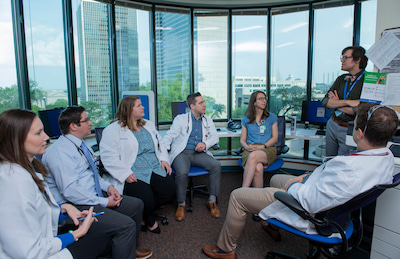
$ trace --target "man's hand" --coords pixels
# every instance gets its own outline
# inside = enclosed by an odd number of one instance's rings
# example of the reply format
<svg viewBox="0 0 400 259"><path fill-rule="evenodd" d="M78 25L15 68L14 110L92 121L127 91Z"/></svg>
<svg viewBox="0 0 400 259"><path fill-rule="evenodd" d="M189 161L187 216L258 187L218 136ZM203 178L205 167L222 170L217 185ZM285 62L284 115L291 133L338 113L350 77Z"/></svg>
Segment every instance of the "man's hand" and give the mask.
<svg viewBox="0 0 400 259"><path fill-rule="evenodd" d="M334 90L334 92L330 91L329 90L328 95L329 99L339 100L339 97L337 93L337 90Z"/></svg>
<svg viewBox="0 0 400 259"><path fill-rule="evenodd" d="M107 195L108 193L108 202L107 207L117 207L119 206L122 199L121 195L119 193L115 188L114 186L110 185L108 188Z"/></svg>
<svg viewBox="0 0 400 259"><path fill-rule="evenodd" d="M200 143L196 146L195 151L199 152L203 152L206 148L206 144L202 142Z"/></svg>
<svg viewBox="0 0 400 259"><path fill-rule="evenodd" d="M137 178L136 178L135 174L131 173L133 174L131 174L126 178L126 182L129 183L137 182Z"/></svg>
<svg viewBox="0 0 400 259"><path fill-rule="evenodd" d="M285 184L285 188L287 191L289 187L292 183L296 182L300 183L302 182L304 177L308 175L309 174L305 174L292 178L288 179Z"/></svg>
<svg viewBox="0 0 400 259"><path fill-rule="evenodd" d="M167 174L170 175L171 175L172 171L172 170L169 164L167 164L169 163L165 161L161 161L161 164L162 170L166 170Z"/></svg>

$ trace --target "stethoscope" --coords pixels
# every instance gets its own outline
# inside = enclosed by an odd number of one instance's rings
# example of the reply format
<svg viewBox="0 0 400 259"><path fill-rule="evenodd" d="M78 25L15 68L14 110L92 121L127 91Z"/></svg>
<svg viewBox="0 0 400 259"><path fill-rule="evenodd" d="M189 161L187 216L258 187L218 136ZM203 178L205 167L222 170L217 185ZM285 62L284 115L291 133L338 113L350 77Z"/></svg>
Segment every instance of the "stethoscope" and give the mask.
<svg viewBox="0 0 400 259"><path fill-rule="evenodd" d="M211 126L209 126L207 118L205 120L206 125L204 125L204 120L203 120L205 117L203 113L201 116L202 124L202 125L206 130L207 131L206 138L208 133L209 135L210 133L209 131L210 127ZM187 135L189 131L189 129L190 118L191 112L186 113L188 114L187 125L188 125L187 128Z"/></svg>
<svg viewBox="0 0 400 259"><path fill-rule="evenodd" d="M70 139L64 135L64 137L68 140L76 147L78 151L81 155L82 156L85 158L86 161L87 159L82 148L77 145ZM93 158L94 155L88 147L87 149L89 152L92 158ZM87 162L90 164L90 163L88 160ZM96 162L94 161L93 161L94 163Z"/></svg>

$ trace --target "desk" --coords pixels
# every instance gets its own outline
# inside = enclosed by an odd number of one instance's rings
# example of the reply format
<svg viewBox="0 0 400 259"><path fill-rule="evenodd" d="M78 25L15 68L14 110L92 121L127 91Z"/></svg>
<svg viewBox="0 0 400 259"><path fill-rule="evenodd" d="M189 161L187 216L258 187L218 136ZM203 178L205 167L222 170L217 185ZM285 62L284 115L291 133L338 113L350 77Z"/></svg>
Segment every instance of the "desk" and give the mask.
<svg viewBox="0 0 400 259"><path fill-rule="evenodd" d="M303 158L306 160L310 159L309 158L309 142L310 140L314 141L318 141L325 142L325 136L317 135L316 134L317 129L306 129L300 128L296 129L296 131L292 133L290 127L286 129L286 138L291 139L301 139L305 141L304 143L304 147ZM219 138L223 138L240 137L241 133L241 129L239 129L234 132L229 130L228 131L226 127L217 127L217 131ZM167 130L161 130L163 131L159 131L159 132L162 137L166 134ZM230 145L230 141L228 141L228 150L232 149L231 148Z"/></svg>

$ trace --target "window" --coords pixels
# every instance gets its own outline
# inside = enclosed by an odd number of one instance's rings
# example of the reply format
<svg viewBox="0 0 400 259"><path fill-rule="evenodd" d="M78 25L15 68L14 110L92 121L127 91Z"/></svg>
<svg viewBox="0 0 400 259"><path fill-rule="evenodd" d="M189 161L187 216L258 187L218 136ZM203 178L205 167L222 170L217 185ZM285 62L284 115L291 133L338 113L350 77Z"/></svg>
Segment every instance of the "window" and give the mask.
<svg viewBox="0 0 400 259"><path fill-rule="evenodd" d="M177 13L156 11L156 52L157 78L158 118L159 122L168 121L172 121L172 113L171 102L186 101L186 98L190 91L189 78L190 36L189 18L190 18L189 12Z"/></svg>
<svg viewBox="0 0 400 259"><path fill-rule="evenodd" d="M340 58L342 50L346 47L352 45L353 29L353 20L354 6L349 6L321 9L315 10L315 23L314 27L315 31L314 42L313 79L311 98L313 100L321 100L329 89L332 84L337 77L345 72L340 70L341 66Z"/></svg>
<svg viewBox="0 0 400 259"><path fill-rule="evenodd" d="M271 62L271 88L269 106L269 110L276 115L282 115L286 114L286 119L290 119L292 115L297 115L301 114L301 105L306 96L307 61L308 49L308 11L303 11L292 13L288 13L278 14L282 9L273 10L272 25Z"/></svg>
<svg viewBox="0 0 400 259"><path fill-rule="evenodd" d="M227 20L228 11L194 11L194 68L195 84L194 86L195 92L200 91L206 102L206 114L210 116L214 119L226 119L227 117L227 55L227 39L228 35L227 28Z"/></svg>
<svg viewBox="0 0 400 259"><path fill-rule="evenodd" d="M102 126L106 126L113 117L111 106L111 78L110 63L108 9L112 6L96 2L75 0L72 5L74 32L75 57L77 81L78 103L84 107L89 115L93 124L93 128Z"/></svg>
<svg viewBox="0 0 400 259"><path fill-rule="evenodd" d="M252 81L254 85L248 84L243 85L246 87L251 87L255 88L254 91L261 90L266 90L265 85L261 88L259 82L266 80L267 41L267 12L261 10L255 15L247 14L239 11L235 12L238 15L233 15L232 20L232 87L232 118L243 118L247 107L243 102L244 98L248 98L253 90L243 89L241 85L235 83L244 77L251 77L251 79L245 79L245 81Z"/></svg>
<svg viewBox="0 0 400 259"><path fill-rule="evenodd" d="M15 108L19 108L19 95L17 83L14 48L13 35L12 19L10 9L11 11L11 1L0 1L0 24L3 24L0 27L0 33L2 40L0 51L0 113L8 109Z"/></svg>
<svg viewBox="0 0 400 259"><path fill-rule="evenodd" d="M376 25L377 0L371 0L363 2L362 3L361 18L360 41L360 46L364 47L367 50L375 43ZM372 72L374 69L373 64L370 60L365 70Z"/></svg>
<svg viewBox="0 0 400 259"><path fill-rule="evenodd" d="M60 1L45 0L38 2L31 0L23 0L26 45L28 70L30 88L31 106L33 111L55 108L56 107L66 107L68 104L68 99L66 79L65 53L64 42L62 12L62 5ZM46 15L43 15L43 10L46 10Z"/></svg>

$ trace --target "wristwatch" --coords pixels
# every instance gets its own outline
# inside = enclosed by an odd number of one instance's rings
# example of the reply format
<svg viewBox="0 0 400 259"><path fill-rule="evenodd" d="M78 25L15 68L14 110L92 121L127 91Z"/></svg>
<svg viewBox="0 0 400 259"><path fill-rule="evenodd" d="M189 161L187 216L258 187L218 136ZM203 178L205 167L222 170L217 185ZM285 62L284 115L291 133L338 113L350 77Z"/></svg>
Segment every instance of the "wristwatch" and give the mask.
<svg viewBox="0 0 400 259"><path fill-rule="evenodd" d="M267 148L266 144L264 144L264 147Z"/></svg>

